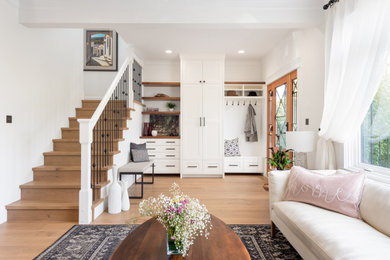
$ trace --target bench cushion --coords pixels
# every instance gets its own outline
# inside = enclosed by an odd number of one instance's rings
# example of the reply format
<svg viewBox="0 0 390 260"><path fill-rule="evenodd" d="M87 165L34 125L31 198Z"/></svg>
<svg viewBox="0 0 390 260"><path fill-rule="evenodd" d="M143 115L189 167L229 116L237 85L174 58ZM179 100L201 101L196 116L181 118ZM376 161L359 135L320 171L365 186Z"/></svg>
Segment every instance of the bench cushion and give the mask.
<svg viewBox="0 0 390 260"><path fill-rule="evenodd" d="M274 202L272 214L275 214L306 246L320 259L356 260L360 259L364 260L375 259L388 259L390 252L390 238L384 234L378 231L363 221L334 212L304 203L288 201Z"/></svg>
<svg viewBox="0 0 390 260"><path fill-rule="evenodd" d="M150 161L148 162L141 162L137 163L131 162L119 168L118 171L120 173L139 173L143 172L147 169L152 166L153 162L154 161Z"/></svg>

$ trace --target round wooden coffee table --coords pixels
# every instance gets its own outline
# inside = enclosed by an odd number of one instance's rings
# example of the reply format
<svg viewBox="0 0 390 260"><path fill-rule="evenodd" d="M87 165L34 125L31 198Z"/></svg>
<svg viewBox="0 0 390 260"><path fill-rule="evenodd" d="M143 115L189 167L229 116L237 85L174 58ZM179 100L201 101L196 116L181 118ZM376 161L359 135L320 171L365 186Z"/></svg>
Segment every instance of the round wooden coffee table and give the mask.
<svg viewBox="0 0 390 260"><path fill-rule="evenodd" d="M110 259L115 260L131 259L134 260L167 260L166 245L166 231L162 225L155 219L150 219L138 227L126 237L112 255ZM209 238L201 237L197 237L190 249L186 259L197 259L201 260L208 259L219 259L250 260L250 256L240 239L231 228L215 216L211 215L211 220L213 227L210 232Z"/></svg>

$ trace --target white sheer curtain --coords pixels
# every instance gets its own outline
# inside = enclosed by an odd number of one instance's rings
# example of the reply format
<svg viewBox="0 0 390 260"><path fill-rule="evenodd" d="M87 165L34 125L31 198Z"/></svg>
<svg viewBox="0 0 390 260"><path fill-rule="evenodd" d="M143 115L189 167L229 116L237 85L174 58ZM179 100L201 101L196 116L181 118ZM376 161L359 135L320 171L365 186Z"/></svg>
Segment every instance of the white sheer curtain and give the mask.
<svg viewBox="0 0 390 260"><path fill-rule="evenodd" d="M333 141L344 143L358 131L363 120L375 95L386 66L388 56L390 52L390 0L344 0L337 3L331 8L326 11L326 40L325 51L326 59L324 106L317 147L316 160L316 169L334 169L336 166Z"/></svg>

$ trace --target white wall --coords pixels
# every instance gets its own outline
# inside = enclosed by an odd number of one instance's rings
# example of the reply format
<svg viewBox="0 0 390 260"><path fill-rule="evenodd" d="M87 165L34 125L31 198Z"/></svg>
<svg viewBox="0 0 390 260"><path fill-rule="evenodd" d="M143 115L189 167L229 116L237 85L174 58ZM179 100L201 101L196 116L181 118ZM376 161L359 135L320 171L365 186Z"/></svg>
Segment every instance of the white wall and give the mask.
<svg viewBox="0 0 390 260"><path fill-rule="evenodd" d="M153 61L152 61L145 61L145 62L143 66L142 76L142 80L146 82L179 82L180 80L180 63L178 62Z"/></svg>
<svg viewBox="0 0 390 260"><path fill-rule="evenodd" d="M86 99L101 99L117 74L117 71L83 71L84 83L84 90ZM118 35L118 71L121 66L128 56L129 55L128 44Z"/></svg>
<svg viewBox="0 0 390 260"><path fill-rule="evenodd" d="M263 75L268 84L290 72L298 68L298 129L301 131L318 131L322 117L323 103L324 73L324 35L321 30L314 28L294 32L287 38L281 42L268 54L262 60ZM308 155L309 168L314 167L314 154ZM305 118L309 118L309 125L305 125Z"/></svg>
<svg viewBox="0 0 390 260"><path fill-rule="evenodd" d="M0 196L0 222L6 221L6 214L5 205L20 199L20 192L19 185L32 180L33 176L32 167L43 165L43 152L52 151L52 139L61 137L60 128L68 126L68 117L75 115L75 107L80 106L83 95L82 78L82 29L28 29L18 23L18 9L10 1L0 0L0 26L3 37L0 43L1 54L0 65L0 163L1 167ZM5 124L6 115L13 115L13 124Z"/></svg>

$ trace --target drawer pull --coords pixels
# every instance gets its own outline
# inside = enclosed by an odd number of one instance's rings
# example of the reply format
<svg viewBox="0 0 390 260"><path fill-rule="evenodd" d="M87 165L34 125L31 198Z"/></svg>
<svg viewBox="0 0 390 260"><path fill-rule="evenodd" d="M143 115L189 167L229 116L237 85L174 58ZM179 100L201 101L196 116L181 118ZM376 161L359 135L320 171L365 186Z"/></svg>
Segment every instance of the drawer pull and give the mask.
<svg viewBox="0 0 390 260"><path fill-rule="evenodd" d="M166 141L166 143L175 143L175 141Z"/></svg>
<svg viewBox="0 0 390 260"><path fill-rule="evenodd" d="M156 155L149 155L149 157L156 157Z"/></svg>
<svg viewBox="0 0 390 260"><path fill-rule="evenodd" d="M258 165L248 165L251 167L258 167Z"/></svg>
<svg viewBox="0 0 390 260"><path fill-rule="evenodd" d="M156 148L147 148L147 150L156 150Z"/></svg>
<svg viewBox="0 0 390 260"><path fill-rule="evenodd" d="M198 166L189 165L189 166L186 167L188 168L197 168Z"/></svg>
<svg viewBox="0 0 390 260"><path fill-rule="evenodd" d="M213 165L209 165L208 168L218 168L218 166Z"/></svg>
<svg viewBox="0 0 390 260"><path fill-rule="evenodd" d="M156 141L148 141L145 143L156 143Z"/></svg>
<svg viewBox="0 0 390 260"><path fill-rule="evenodd" d="M174 165L167 165L164 167L177 167Z"/></svg>
<svg viewBox="0 0 390 260"><path fill-rule="evenodd" d="M237 167L239 165L235 164L229 164L229 166Z"/></svg>
<svg viewBox="0 0 390 260"><path fill-rule="evenodd" d="M176 157L176 155L166 155L166 157Z"/></svg>
<svg viewBox="0 0 390 260"><path fill-rule="evenodd" d="M177 150L174 148L166 148L166 150Z"/></svg>

